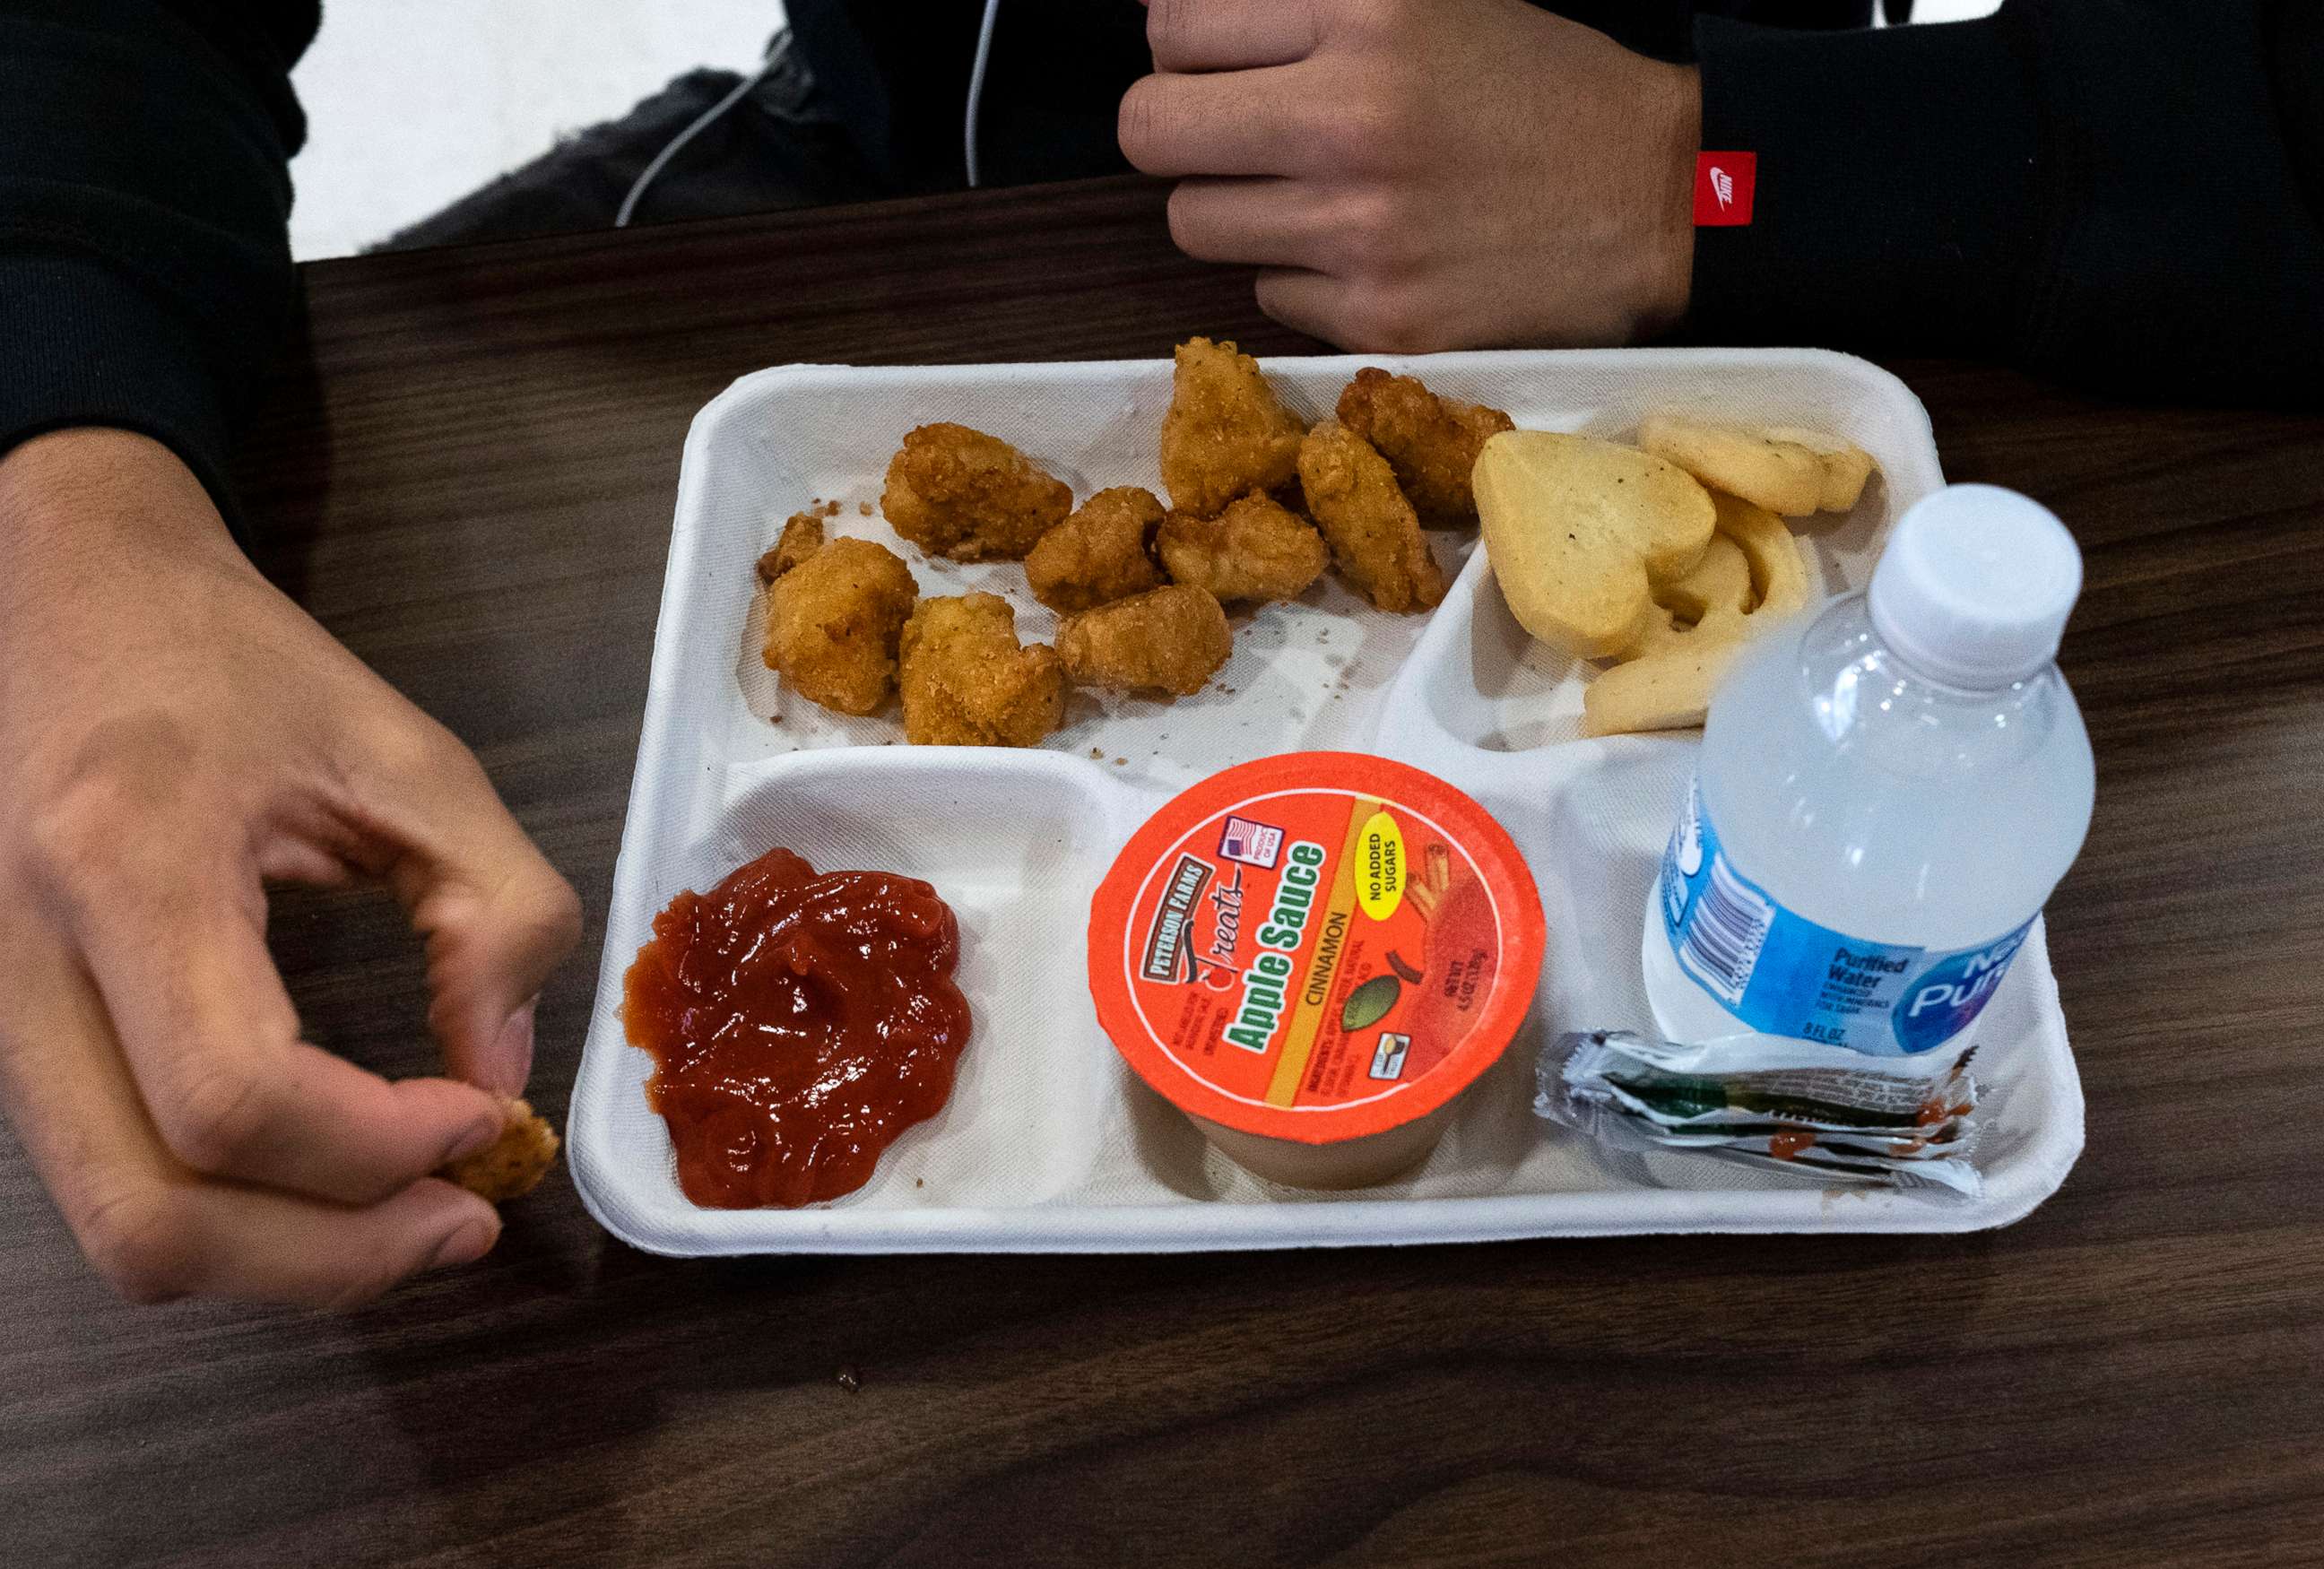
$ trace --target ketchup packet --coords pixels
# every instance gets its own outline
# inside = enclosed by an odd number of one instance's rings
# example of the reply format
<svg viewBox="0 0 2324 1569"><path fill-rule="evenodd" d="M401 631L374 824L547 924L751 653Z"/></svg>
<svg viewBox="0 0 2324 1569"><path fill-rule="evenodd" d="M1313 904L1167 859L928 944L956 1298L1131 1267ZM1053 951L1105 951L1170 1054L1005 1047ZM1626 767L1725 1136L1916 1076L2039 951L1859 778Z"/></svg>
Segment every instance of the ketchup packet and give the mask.
<svg viewBox="0 0 2324 1569"><path fill-rule="evenodd" d="M1969 1158L1978 1143L1978 1082L1967 1072L1971 1052L1937 1080L1860 1069L1742 1066L1738 1058L1750 1049L1750 1038L1690 1048L1627 1032L1594 1031L1561 1036L1544 1048L1537 1066L1536 1114L1616 1148L1686 1149L1830 1182L1941 1189L1974 1198L1983 1184Z"/></svg>

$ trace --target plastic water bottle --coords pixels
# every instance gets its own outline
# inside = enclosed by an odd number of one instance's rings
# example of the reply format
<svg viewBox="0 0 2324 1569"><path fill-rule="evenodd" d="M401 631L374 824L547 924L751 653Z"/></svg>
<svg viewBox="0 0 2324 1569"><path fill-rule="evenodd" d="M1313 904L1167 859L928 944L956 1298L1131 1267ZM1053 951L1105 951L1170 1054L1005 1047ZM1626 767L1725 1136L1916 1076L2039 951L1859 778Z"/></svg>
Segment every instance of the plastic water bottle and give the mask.
<svg viewBox="0 0 2324 1569"><path fill-rule="evenodd" d="M1942 1072L1970 1042L1967 1033L2084 839L2094 798L2092 753L2077 705L2052 660L2082 577L2080 552L2058 518L2029 498L1993 486L1959 485L1921 500L1896 524L1867 594L1849 596L1770 634L1741 654L1711 706L1695 787L1670 841L1646 917L1643 954L1649 1001L1664 1036L1688 1044L1739 1038L1754 1067L1849 1066L1918 1075Z"/></svg>

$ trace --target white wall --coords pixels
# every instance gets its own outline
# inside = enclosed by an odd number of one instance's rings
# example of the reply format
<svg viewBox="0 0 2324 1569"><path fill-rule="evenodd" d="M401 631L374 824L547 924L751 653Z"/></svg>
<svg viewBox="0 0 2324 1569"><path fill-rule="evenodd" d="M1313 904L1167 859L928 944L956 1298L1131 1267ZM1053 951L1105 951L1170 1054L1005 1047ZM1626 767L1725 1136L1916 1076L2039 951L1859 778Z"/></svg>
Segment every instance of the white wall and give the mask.
<svg viewBox="0 0 2324 1569"><path fill-rule="evenodd" d="M1971 19L1989 14L1998 9L2000 0L1917 0L1914 9L1914 22L1941 22Z"/></svg>
<svg viewBox="0 0 2324 1569"><path fill-rule="evenodd" d="M326 0L321 32L292 76L309 120L309 146L293 162L292 253L300 259L353 254L547 150L559 135L620 115L682 72L699 65L747 69L784 17L781 0Z"/></svg>
<svg viewBox="0 0 2324 1569"><path fill-rule="evenodd" d="M311 125L308 149L294 162L293 252L300 260L356 252L547 150L559 135L617 115L697 64L746 69L783 20L782 0L327 0L321 32L293 76ZM2000 0L1917 0L1916 20L1944 21L1989 14Z"/></svg>

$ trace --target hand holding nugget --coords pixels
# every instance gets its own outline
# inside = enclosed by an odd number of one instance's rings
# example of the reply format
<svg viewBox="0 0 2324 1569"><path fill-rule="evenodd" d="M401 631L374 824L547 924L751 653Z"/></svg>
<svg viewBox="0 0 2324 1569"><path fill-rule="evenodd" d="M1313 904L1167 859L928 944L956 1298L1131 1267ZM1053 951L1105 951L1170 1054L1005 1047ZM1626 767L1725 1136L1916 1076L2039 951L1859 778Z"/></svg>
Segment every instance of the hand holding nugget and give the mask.
<svg viewBox="0 0 2324 1569"><path fill-rule="evenodd" d="M532 1062L534 999L581 929L579 903L496 797L484 770L451 733L397 694L260 574L237 547L199 482L166 448L125 431L81 428L30 438L0 458L0 530L9 540L0 599L0 1107L91 1264L117 1292L139 1303L198 1295L348 1307L420 1271L479 1258L501 1232L491 1206L432 1173L499 1137ZM284 881L343 886L375 880L392 890L426 944L429 1018L448 1072L389 1081L309 1039L265 940L272 888Z"/></svg>

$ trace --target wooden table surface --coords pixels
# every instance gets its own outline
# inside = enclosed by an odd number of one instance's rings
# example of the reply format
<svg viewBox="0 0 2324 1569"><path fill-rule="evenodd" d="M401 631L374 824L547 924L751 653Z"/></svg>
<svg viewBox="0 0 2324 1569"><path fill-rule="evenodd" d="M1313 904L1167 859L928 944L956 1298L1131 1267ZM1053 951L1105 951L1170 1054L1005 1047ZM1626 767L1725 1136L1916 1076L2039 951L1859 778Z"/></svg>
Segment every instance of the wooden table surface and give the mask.
<svg viewBox="0 0 2324 1569"><path fill-rule="evenodd" d="M2087 851L2051 907L2050 940L2088 1095L2088 1149L2061 1194L2013 1229L1963 1238L1644 1239L1259 1256L661 1260L614 1243L586 1216L563 1175L518 1207L493 1256L341 1318L220 1306L121 1306L88 1274L12 1139L0 1144L0 1562L52 1564L1301 1564L1737 1562L2312 1563L2324 1540L2324 891L2315 771L2324 761L2324 418L2119 405L1969 364L1896 364L1931 411L1949 475L2023 486L2057 507L2087 550L2088 585L2064 656L2098 748L2099 801ZM693 412L739 373L787 361L898 363L1159 355L1195 331L1281 353L1312 346L1256 314L1245 277L1176 256L1153 189L1126 181L334 263L304 268L311 353L272 391L241 465L268 568L359 653L465 738L589 909L590 932L542 1001L535 1100L560 1118L578 1056L639 725L682 438ZM272 936L312 1038L389 1072L427 1072L421 964L383 899L285 893Z"/></svg>

